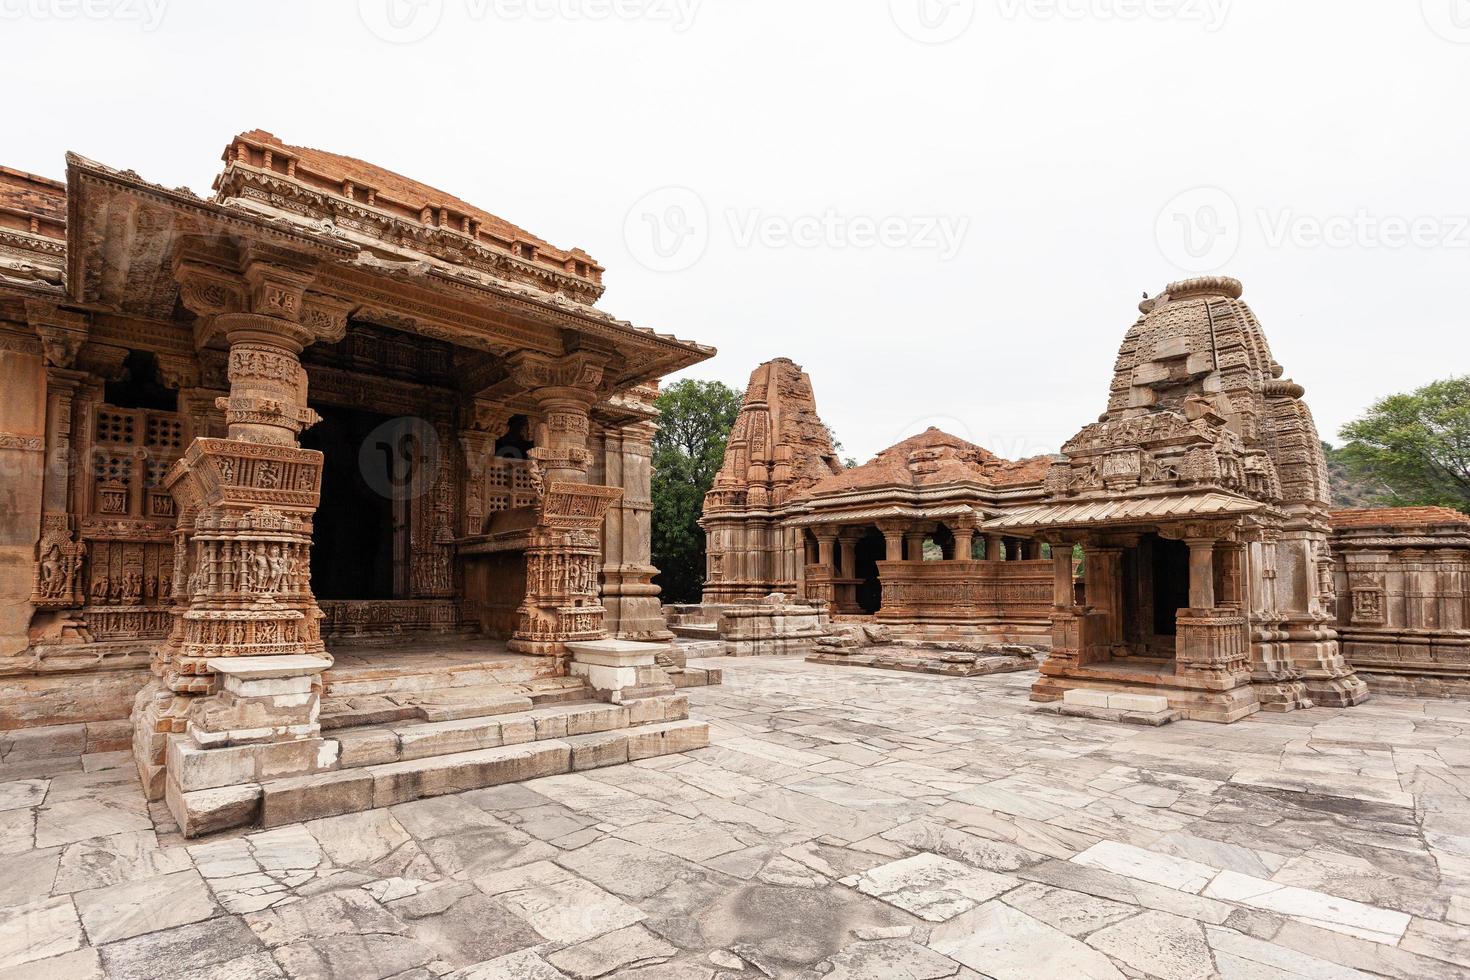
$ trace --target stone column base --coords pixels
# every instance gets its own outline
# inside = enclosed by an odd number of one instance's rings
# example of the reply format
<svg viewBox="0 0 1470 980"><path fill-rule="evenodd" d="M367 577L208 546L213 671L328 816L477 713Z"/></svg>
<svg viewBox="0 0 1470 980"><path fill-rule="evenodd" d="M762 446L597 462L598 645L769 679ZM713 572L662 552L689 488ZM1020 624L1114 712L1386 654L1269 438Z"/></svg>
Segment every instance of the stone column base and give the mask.
<svg viewBox="0 0 1470 980"><path fill-rule="evenodd" d="M568 643L567 648L572 656L570 672L573 676L584 677L600 698L615 704L672 694L675 686L657 662L659 654L665 649L662 645L616 640Z"/></svg>

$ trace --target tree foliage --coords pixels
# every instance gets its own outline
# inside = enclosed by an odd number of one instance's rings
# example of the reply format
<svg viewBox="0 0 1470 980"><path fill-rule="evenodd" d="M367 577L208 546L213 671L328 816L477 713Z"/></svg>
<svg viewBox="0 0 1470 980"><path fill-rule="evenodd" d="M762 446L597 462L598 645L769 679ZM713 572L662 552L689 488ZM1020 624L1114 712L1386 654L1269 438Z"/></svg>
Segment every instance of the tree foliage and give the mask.
<svg viewBox="0 0 1470 980"><path fill-rule="evenodd" d="M1470 375L1432 383L1413 392L1391 396L1376 403L1364 417L1343 427L1341 435L1348 442L1336 453L1359 478L1386 487L1377 502L1395 506L1440 505L1470 511Z"/></svg>
<svg viewBox="0 0 1470 980"><path fill-rule="evenodd" d="M656 403L661 413L660 428L653 443L652 518L652 561L662 574L655 580L662 588L665 602L699 602L705 578L705 537L698 524L703 500L722 464L726 443L743 401L741 393L718 381L681 380L663 390Z"/></svg>

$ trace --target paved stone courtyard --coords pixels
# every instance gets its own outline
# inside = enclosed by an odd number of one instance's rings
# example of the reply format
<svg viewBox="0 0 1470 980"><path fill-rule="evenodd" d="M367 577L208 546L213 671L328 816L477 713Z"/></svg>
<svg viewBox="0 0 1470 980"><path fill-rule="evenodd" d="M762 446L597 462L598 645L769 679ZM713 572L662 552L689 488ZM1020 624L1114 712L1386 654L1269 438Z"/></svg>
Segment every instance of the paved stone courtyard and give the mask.
<svg viewBox="0 0 1470 980"><path fill-rule="evenodd" d="M796 978L899 980L990 977L1445 977L1470 975L1470 704L1380 697L1359 708L1261 716L1230 727L1188 722L1150 730L1032 713L1029 672L968 679L909 676L764 658L720 661L726 686L690 691L693 716L712 722L714 744L698 752L186 845L157 806L149 813L126 753L39 759L33 740L0 738L0 978L453 978L457 980Z"/></svg>

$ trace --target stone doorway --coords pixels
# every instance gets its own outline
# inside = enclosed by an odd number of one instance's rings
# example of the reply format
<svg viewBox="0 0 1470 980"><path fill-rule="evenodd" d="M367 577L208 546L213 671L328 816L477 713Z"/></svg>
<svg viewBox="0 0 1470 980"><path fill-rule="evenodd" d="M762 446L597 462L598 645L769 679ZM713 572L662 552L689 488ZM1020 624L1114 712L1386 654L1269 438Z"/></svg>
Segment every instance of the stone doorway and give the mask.
<svg viewBox="0 0 1470 980"><path fill-rule="evenodd" d="M353 409L326 405L315 407L323 420L301 434L302 447L324 453L321 502L314 518L312 588L319 600L386 600L408 597L407 547L410 519L405 501L383 491L394 486L407 486L411 479L412 447L405 439L391 439L392 420L389 416Z"/></svg>
<svg viewBox="0 0 1470 980"><path fill-rule="evenodd" d="M887 545L883 534L875 527L871 527L855 544L855 565L856 575L861 581L856 590L857 604L864 614L872 615L878 612L882 605L882 588L878 563L887 559Z"/></svg>
<svg viewBox="0 0 1470 980"><path fill-rule="evenodd" d="M1142 536L1136 547L1126 549L1123 554L1125 640L1130 656L1171 662L1175 659L1179 610L1189 608L1190 567L1188 547L1181 541L1167 539L1152 533Z"/></svg>

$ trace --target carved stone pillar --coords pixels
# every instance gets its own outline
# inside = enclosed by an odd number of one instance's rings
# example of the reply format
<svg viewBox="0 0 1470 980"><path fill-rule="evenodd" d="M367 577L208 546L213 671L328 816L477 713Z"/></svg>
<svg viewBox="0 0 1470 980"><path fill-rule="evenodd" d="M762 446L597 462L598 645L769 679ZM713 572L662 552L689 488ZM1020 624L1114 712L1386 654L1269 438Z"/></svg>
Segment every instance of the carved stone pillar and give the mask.
<svg viewBox="0 0 1470 980"><path fill-rule="evenodd" d="M606 358L592 352L579 352L558 358L530 353L518 354L511 359L511 379L528 393L537 406L540 418L536 426L535 447L530 454L541 470L545 483L585 483L590 460L587 445L590 428L589 410L599 399Z"/></svg>
<svg viewBox="0 0 1470 980"><path fill-rule="evenodd" d="M210 311L208 336L223 335L228 344L229 392L215 403L224 413L227 438L196 437L165 479L180 515L176 539L174 586L177 599L174 631L153 665L159 683L141 694L135 709L135 755L150 798L162 791L164 755L170 738L194 732L184 751L207 751L233 742L217 725L225 716L204 703L219 691L218 672L209 665L227 658L313 655L316 673L331 663L321 638L320 611L311 590L312 519L319 501L323 454L300 448L296 437L319 418L307 405L307 375L298 358L303 348L318 339L340 339L346 317L304 317L309 278L300 265L280 265L247 256L241 283L237 280L226 312ZM182 797L191 787L169 770L169 805L181 820ZM195 730L189 719L214 719ZM304 758L310 753L299 745L293 750ZM280 740L295 740L298 734L284 733Z"/></svg>
<svg viewBox="0 0 1470 980"><path fill-rule="evenodd" d="M824 570L832 574L836 574L835 551L835 546L838 536L838 529L827 527L819 527L812 530L818 542L818 565Z"/></svg>
<svg viewBox="0 0 1470 980"><path fill-rule="evenodd" d="M904 557L904 526L886 522L878 525L885 538L885 556L887 561L902 561Z"/></svg>
<svg viewBox="0 0 1470 980"><path fill-rule="evenodd" d="M540 474L542 502L526 553L526 595L518 612L519 625L509 644L512 651L549 656L566 654L566 643L606 638L605 609L600 602L599 575L602 562L601 529L609 508L622 496L622 488L588 485L590 409L599 399L606 357L596 352L580 351L557 358L525 351L511 358L511 379L536 405L540 419L535 426L535 447L529 453Z"/></svg>
<svg viewBox="0 0 1470 980"><path fill-rule="evenodd" d="M470 403L464 428L460 431L460 444L463 457L463 479L461 483L460 513L462 522L460 532L464 537L483 533L487 513L485 507L489 467L493 464L497 442L508 432L512 415L510 409L485 401L475 400Z"/></svg>
<svg viewBox="0 0 1470 980"><path fill-rule="evenodd" d="M518 612L519 625L508 644L511 651L541 656L565 655L568 643L606 638L605 610L600 601L598 579L601 557L600 531L609 508L622 496L622 489L567 482L547 484L526 554L526 595Z"/></svg>
<svg viewBox="0 0 1470 980"><path fill-rule="evenodd" d="M904 536L906 544L906 560L913 562L922 562L924 558L924 544L929 535L927 531L909 531Z"/></svg>
<svg viewBox="0 0 1470 980"><path fill-rule="evenodd" d="M954 538L953 559L959 561L967 561L972 560L973 542L977 527L971 522L961 521L956 524L952 531Z"/></svg>
<svg viewBox="0 0 1470 980"><path fill-rule="evenodd" d="M667 642L673 639L662 614L659 598L661 590L652 580L658 573L651 560L652 523L652 441L657 428L654 422L643 422L603 432L604 482L624 490L620 500L611 508L603 533L603 561L601 569L601 589L604 605L608 610L609 630L616 638L643 642Z"/></svg>
<svg viewBox="0 0 1470 980"><path fill-rule="evenodd" d="M862 529L847 528L840 531L841 549L840 574L845 579L856 579L856 548L863 535Z"/></svg>
<svg viewBox="0 0 1470 980"><path fill-rule="evenodd" d="M985 560L991 562L999 562L1004 560L1004 539L1001 535L991 534L987 534L986 541Z"/></svg>
<svg viewBox="0 0 1470 980"><path fill-rule="evenodd" d="M1189 538L1185 540L1189 548L1189 589L1190 607L1195 610L1209 611L1216 607L1214 579L1214 550L1216 538Z"/></svg>

